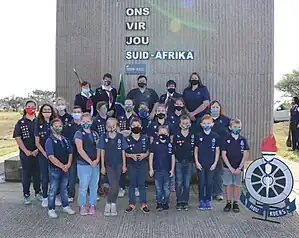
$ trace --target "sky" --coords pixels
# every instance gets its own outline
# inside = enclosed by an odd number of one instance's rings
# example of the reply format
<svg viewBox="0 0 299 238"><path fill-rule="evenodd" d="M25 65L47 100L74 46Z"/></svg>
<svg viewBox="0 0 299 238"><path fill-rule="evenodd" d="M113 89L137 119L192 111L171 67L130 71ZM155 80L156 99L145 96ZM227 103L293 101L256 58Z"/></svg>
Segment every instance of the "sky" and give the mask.
<svg viewBox="0 0 299 238"><path fill-rule="evenodd" d="M56 0L11 0L0 2L0 24L1 30L0 45L0 59L1 65L0 70L1 82L7 81L10 84L4 84L0 89L0 98L13 95L22 96L27 96L33 89L50 90L55 90L55 46L56 10ZM299 20L299 0L275 0L275 13L274 74L274 83L280 80L283 74L290 72L294 69L299 67L299 33L297 29ZM281 94L275 91L275 99L279 98Z"/></svg>

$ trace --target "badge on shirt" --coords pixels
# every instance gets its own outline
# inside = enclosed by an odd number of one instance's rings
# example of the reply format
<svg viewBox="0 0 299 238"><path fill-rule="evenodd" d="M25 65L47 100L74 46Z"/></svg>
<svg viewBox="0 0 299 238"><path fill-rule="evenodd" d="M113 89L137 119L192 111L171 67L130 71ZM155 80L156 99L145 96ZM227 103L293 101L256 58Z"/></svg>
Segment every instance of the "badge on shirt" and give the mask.
<svg viewBox="0 0 299 238"><path fill-rule="evenodd" d="M108 138L105 138L105 142L107 143L108 142Z"/></svg>
<svg viewBox="0 0 299 238"><path fill-rule="evenodd" d="M117 142L117 149L121 149L121 139L118 139Z"/></svg>
<svg viewBox="0 0 299 238"><path fill-rule="evenodd" d="M241 150L243 153L245 145L243 140L241 140L240 143Z"/></svg>
<svg viewBox="0 0 299 238"><path fill-rule="evenodd" d="M40 128L43 128L43 125L40 125Z"/></svg>
<svg viewBox="0 0 299 238"><path fill-rule="evenodd" d="M199 138L200 141L203 141L203 138Z"/></svg>
<svg viewBox="0 0 299 238"><path fill-rule="evenodd" d="M24 120L22 120L21 123L24 123Z"/></svg>
<svg viewBox="0 0 299 238"><path fill-rule="evenodd" d="M227 140L227 143L230 143L230 140Z"/></svg>

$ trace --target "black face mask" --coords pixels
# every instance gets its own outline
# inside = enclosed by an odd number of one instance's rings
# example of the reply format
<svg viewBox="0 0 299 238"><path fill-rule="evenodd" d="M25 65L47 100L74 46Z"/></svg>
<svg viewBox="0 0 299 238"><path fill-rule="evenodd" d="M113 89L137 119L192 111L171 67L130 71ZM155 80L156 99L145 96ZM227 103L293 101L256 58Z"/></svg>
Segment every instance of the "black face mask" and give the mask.
<svg viewBox="0 0 299 238"><path fill-rule="evenodd" d="M169 136L165 134L161 134L160 136L159 134L159 139L162 140L166 140L168 137Z"/></svg>
<svg viewBox="0 0 299 238"><path fill-rule="evenodd" d="M168 88L167 91L171 94L175 92L175 88Z"/></svg>
<svg viewBox="0 0 299 238"><path fill-rule="evenodd" d="M184 110L183 109L183 107L181 106L175 106L175 110L180 111Z"/></svg>
<svg viewBox="0 0 299 238"><path fill-rule="evenodd" d="M165 114L164 113L160 113L156 115L158 119L164 119L165 118Z"/></svg>
<svg viewBox="0 0 299 238"><path fill-rule="evenodd" d="M147 83L141 82L139 84L138 82L138 87L143 88L147 86Z"/></svg>
<svg viewBox="0 0 299 238"><path fill-rule="evenodd" d="M139 134L141 131L141 127L133 127L135 128L131 128L132 133L135 134Z"/></svg>
<svg viewBox="0 0 299 238"><path fill-rule="evenodd" d="M199 80L193 80L195 79L191 80L190 81L191 85L198 85L199 84Z"/></svg>

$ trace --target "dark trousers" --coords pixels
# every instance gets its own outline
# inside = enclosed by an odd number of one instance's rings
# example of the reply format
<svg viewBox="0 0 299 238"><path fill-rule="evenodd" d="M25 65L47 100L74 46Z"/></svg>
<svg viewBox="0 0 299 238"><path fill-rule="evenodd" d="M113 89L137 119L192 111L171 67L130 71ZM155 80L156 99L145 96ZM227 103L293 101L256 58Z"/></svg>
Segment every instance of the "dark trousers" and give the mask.
<svg viewBox="0 0 299 238"><path fill-rule="evenodd" d="M155 171L154 175L155 179L156 197L157 203L160 204L169 204L170 194L170 182L169 171L167 170L162 170L158 171Z"/></svg>
<svg viewBox="0 0 299 238"><path fill-rule="evenodd" d="M202 170L198 170L199 184L199 201L202 200L204 201L211 200L212 192L212 185L213 173L215 172L210 170L210 166L205 166L207 167L200 169Z"/></svg>
<svg viewBox="0 0 299 238"><path fill-rule="evenodd" d="M110 187L110 189L107 196L107 203L116 203L116 201L118 196L119 186L119 182L122 171L122 165L120 165L113 167L107 165L106 167L108 179Z"/></svg>
<svg viewBox="0 0 299 238"><path fill-rule="evenodd" d="M38 158L40 169L41 178L42 184L42 190L43 198L47 198L48 196L48 187L49 179L48 168L49 162L48 164L48 159L45 157L40 153L38 154Z"/></svg>
<svg viewBox="0 0 299 238"><path fill-rule="evenodd" d="M123 189L125 189L126 185L126 173L122 173L120 178L119 187Z"/></svg>
<svg viewBox="0 0 299 238"><path fill-rule="evenodd" d="M146 194L145 183L147 175L147 164L143 162L135 162L135 164L128 164L128 168L129 186L129 204L136 205L135 189L136 187L139 189L140 197L139 195L139 200L140 204L146 204Z"/></svg>
<svg viewBox="0 0 299 238"><path fill-rule="evenodd" d="M223 173L223 162L221 156L218 161L217 165L213 174L212 191L212 195L215 196L219 195L223 195L223 181L222 177Z"/></svg>
<svg viewBox="0 0 299 238"><path fill-rule="evenodd" d="M63 171L59 168L49 165L49 169L48 167L49 172L50 184L50 188L48 196L48 209L50 210L55 209L55 200L58 190L59 190L61 198L62 205L63 207L67 207L69 205L68 200L68 193L67 191L69 173Z"/></svg>
<svg viewBox="0 0 299 238"><path fill-rule="evenodd" d="M32 179L33 181L33 186L35 191L35 195L39 193L40 193L40 172L38 158L36 157L31 156L27 156L23 153L21 151L20 156L20 157L22 168L22 179L23 193L24 197L30 196L30 186Z"/></svg>
<svg viewBox="0 0 299 238"><path fill-rule="evenodd" d="M299 129L297 128L295 123L291 123L290 126L292 141L292 149L295 150L297 149L298 151L299 147Z"/></svg>
<svg viewBox="0 0 299 238"><path fill-rule="evenodd" d="M68 195L70 198L74 198L75 196L75 188L77 177L77 164L75 158L74 161L73 161L71 166L69 170L68 187Z"/></svg>
<svg viewBox="0 0 299 238"><path fill-rule="evenodd" d="M176 191L177 203L184 202L189 202L190 184L192 172L192 166L193 164L188 161L176 161L175 170L176 168L176 174L175 178L176 186Z"/></svg>

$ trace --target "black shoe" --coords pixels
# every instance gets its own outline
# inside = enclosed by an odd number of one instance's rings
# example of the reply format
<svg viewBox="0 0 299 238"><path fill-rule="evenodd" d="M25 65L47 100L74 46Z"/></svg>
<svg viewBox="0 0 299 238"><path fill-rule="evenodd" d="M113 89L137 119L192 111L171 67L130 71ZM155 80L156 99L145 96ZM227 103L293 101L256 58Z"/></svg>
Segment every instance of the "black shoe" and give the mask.
<svg viewBox="0 0 299 238"><path fill-rule="evenodd" d="M163 210L163 205L159 203L157 203L156 210L158 212L164 211Z"/></svg>
<svg viewBox="0 0 299 238"><path fill-rule="evenodd" d="M187 202L183 204L183 210L188 211L189 207L188 203Z"/></svg>
<svg viewBox="0 0 299 238"><path fill-rule="evenodd" d="M135 211L135 205L130 204L126 210L125 209L125 213L129 213L133 211L134 209Z"/></svg>
<svg viewBox="0 0 299 238"><path fill-rule="evenodd" d="M183 209L183 204L181 203L177 203L176 208L179 212L180 211Z"/></svg>
<svg viewBox="0 0 299 238"><path fill-rule="evenodd" d="M142 204L140 208L141 208L142 211L146 214L150 212L150 211L148 207L146 204Z"/></svg>
<svg viewBox="0 0 299 238"><path fill-rule="evenodd" d="M164 211L168 211L169 209L169 205L167 204L163 204L163 209Z"/></svg>
<svg viewBox="0 0 299 238"><path fill-rule="evenodd" d="M234 202L233 205L233 212L239 213L238 212L240 211L239 207L238 202Z"/></svg>
<svg viewBox="0 0 299 238"><path fill-rule="evenodd" d="M226 212L229 212L230 211L232 206L231 203L232 202L227 202L227 203L223 210Z"/></svg>

